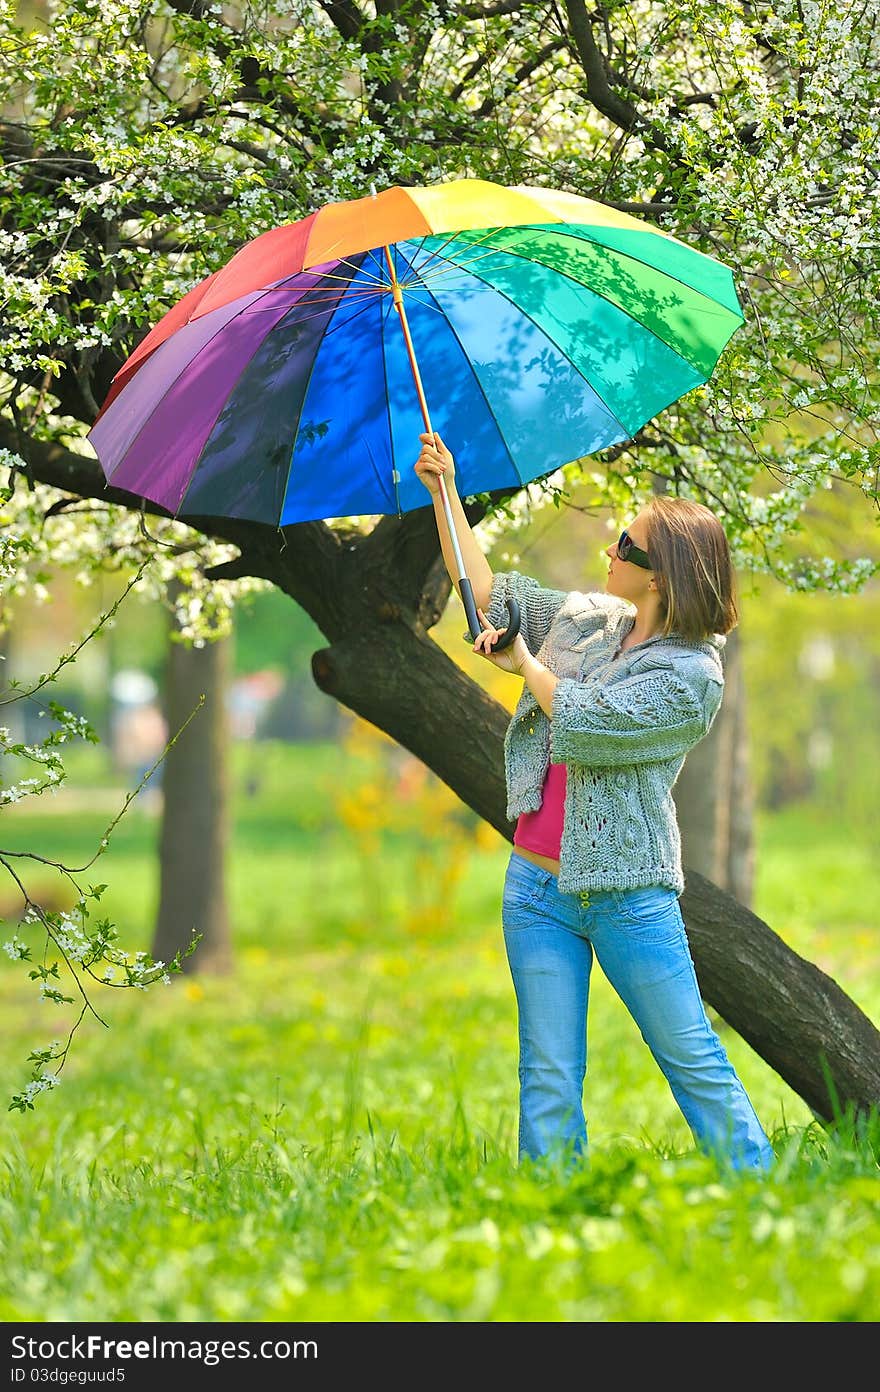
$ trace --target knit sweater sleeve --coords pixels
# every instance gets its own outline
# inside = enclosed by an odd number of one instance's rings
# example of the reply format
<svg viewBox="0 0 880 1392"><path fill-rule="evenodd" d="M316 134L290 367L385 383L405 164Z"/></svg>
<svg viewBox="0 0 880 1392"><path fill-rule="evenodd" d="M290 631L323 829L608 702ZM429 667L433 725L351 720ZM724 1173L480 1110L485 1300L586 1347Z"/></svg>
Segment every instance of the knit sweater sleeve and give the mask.
<svg viewBox="0 0 880 1392"><path fill-rule="evenodd" d="M598 689L586 687L571 678L560 678L552 695L550 729L550 762L574 762L594 767L615 767L668 760L684 754L708 732L722 700L723 683L701 674L682 675L671 669L658 669L639 674L617 684Z"/></svg>
<svg viewBox="0 0 880 1392"><path fill-rule="evenodd" d="M515 570L493 573L489 603L484 611L487 619L496 628L505 628L509 620L505 601L512 596L519 604L521 612L520 632L531 654L537 654L568 592L544 587L536 580ZM470 642L474 642L468 630L463 637Z"/></svg>

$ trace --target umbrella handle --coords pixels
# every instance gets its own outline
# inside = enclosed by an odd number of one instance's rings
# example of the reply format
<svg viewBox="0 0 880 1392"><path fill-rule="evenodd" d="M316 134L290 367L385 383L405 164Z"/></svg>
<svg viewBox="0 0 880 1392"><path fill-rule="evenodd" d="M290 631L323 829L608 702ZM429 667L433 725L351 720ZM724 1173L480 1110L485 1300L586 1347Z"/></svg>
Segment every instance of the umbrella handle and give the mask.
<svg viewBox="0 0 880 1392"><path fill-rule="evenodd" d="M519 632L521 620L520 606L514 598L510 597L506 600L508 615L508 625L491 646L490 652L498 652L508 647L514 640ZM470 580L465 576L461 576L459 580L460 593L468 619L471 638L475 639L484 631L479 619Z"/></svg>

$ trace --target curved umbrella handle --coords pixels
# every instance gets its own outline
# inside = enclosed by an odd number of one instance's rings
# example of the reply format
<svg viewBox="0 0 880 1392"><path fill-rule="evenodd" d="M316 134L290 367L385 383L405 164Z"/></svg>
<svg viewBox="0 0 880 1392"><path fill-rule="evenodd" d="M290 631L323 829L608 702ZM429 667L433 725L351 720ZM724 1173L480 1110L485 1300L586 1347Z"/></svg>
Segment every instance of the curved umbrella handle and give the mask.
<svg viewBox="0 0 880 1392"><path fill-rule="evenodd" d="M499 638L492 644L491 652L498 652L509 646L515 639L520 629L521 613L519 604L512 596L505 601L508 613L508 624ZM471 638L475 639L484 631L478 617L471 582L465 575L459 578L460 592L467 616Z"/></svg>
<svg viewBox="0 0 880 1392"><path fill-rule="evenodd" d="M496 652L508 647L515 639L520 630L521 616L520 607L517 601L511 597L506 600L506 605L508 613L508 625L500 637L492 646L491 651Z"/></svg>

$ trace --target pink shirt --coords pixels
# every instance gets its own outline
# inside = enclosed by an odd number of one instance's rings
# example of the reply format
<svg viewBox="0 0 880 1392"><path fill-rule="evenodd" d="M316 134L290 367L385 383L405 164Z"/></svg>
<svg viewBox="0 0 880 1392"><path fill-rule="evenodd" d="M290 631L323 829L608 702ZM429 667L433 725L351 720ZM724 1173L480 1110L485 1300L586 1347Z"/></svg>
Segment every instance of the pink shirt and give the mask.
<svg viewBox="0 0 880 1392"><path fill-rule="evenodd" d="M563 823L567 767L565 763L549 763L542 794L542 804L537 811L519 814L513 839L513 843L554 859L559 860Z"/></svg>

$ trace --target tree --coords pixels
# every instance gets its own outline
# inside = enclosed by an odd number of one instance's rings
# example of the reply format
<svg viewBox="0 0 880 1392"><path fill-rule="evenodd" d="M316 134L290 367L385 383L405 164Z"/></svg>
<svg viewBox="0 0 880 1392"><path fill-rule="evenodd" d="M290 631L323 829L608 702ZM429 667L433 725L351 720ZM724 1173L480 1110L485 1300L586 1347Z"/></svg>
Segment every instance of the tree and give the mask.
<svg viewBox="0 0 880 1392"><path fill-rule="evenodd" d="M598 504L616 513L647 497L658 476L672 492L706 502L723 516L737 563L796 589L857 590L878 567L871 559L812 556L800 519L813 493L839 478L849 484L853 509L877 503L876 383L866 369L877 350L876 200L864 196L878 183L876 105L880 76L871 14L804 11L792 0L763 5L685 0L588 11L582 0L564 3L301 3L258 19L244 9L235 23L198 0L156 1L146 12L73 0L44 32L6 27L4 44L18 56L2 92L5 171L0 203L11 324L0 435L13 474L107 507L107 545L120 513L139 502L106 486L82 439L121 361L163 309L259 230L304 214L323 201L362 195L372 181L407 183L470 173L502 182L554 183L647 218L734 266L747 317L714 378L619 448L562 469L547 493L563 503L573 481L592 489ZM303 607L328 639L312 664L318 686L409 747L485 818L506 835L500 757L488 779L446 727L423 719L438 691L463 712L482 749L500 745L506 714L440 652L428 633L450 596L430 508L403 517L300 524L280 538L269 529L208 518L187 519L194 530L237 551L233 560L202 566L207 582L268 579ZM863 1109L877 1103L877 1033L846 997L835 1016L815 975L801 972L755 922L778 1005L796 982L802 1010L788 1015L819 1017L831 1077L847 1079L841 1095ZM716 925L737 915L735 900L705 884L682 902L703 984L784 1078L795 1074L777 1031L750 1013L756 984L747 963L722 958L708 971ZM834 1103L813 1039L803 1036L809 1081L795 1084L829 1117ZM495 493L465 500L472 524L518 502ZM858 1046L856 1071L846 1071L849 1045Z"/></svg>
<svg viewBox="0 0 880 1392"><path fill-rule="evenodd" d="M729 635L722 656L725 678L724 702L708 736L688 754L673 791L686 863L747 907L751 906L753 858L752 821L752 792L748 759L745 685L742 668L740 623Z"/></svg>
<svg viewBox="0 0 880 1392"><path fill-rule="evenodd" d="M198 646L180 641L173 616L169 623L169 639L164 690L168 729L179 729L194 709L200 709L200 717L192 722L165 758L163 783L164 791L159 851L160 885L158 913L151 953L155 958L166 961L187 945L194 933L200 940L199 953L184 963L184 970L197 966L200 971L222 972L230 968L232 955L226 879L226 849L229 835L227 746L229 737L226 704L230 638L226 636Z"/></svg>

